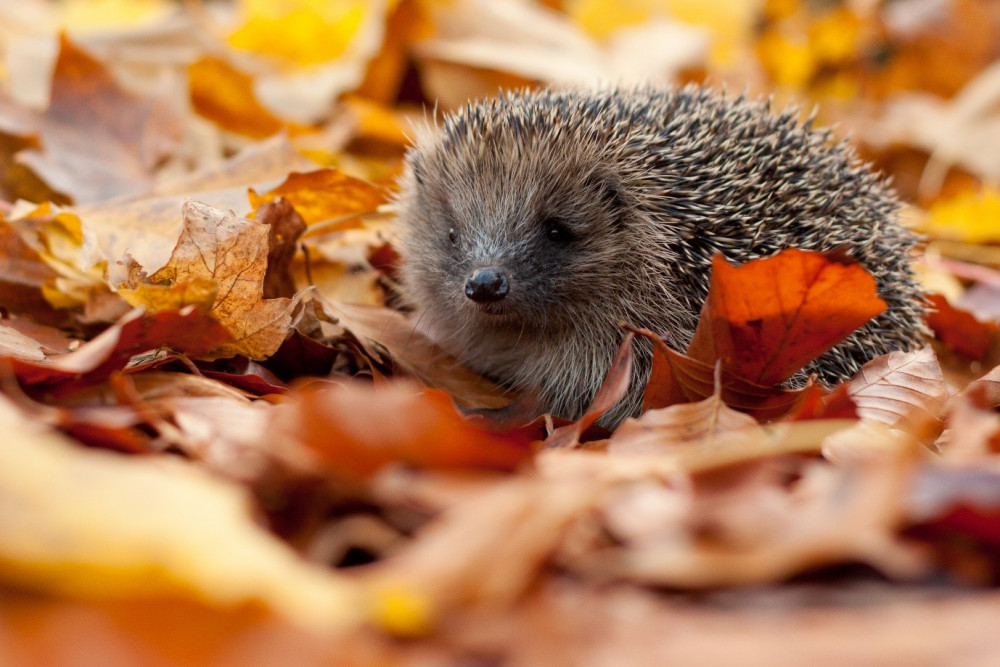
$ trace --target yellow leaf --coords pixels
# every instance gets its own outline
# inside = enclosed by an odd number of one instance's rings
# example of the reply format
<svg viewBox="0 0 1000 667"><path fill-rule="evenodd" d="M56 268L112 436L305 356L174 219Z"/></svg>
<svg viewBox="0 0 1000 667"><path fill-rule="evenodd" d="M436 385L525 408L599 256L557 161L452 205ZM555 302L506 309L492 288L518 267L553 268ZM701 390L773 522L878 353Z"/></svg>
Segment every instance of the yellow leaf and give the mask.
<svg viewBox="0 0 1000 667"><path fill-rule="evenodd" d="M1000 189L988 186L976 191L966 191L952 197L938 200L929 209L927 217L920 229L924 233L942 239L962 241L970 243L991 243L1000 242Z"/></svg>
<svg viewBox="0 0 1000 667"><path fill-rule="evenodd" d="M577 24L589 34L599 39L606 38L623 28L638 25L648 20L650 13L649 2L642 0L635 0L623 2L612 0L577 0L567 5L567 11Z"/></svg>
<svg viewBox="0 0 1000 667"><path fill-rule="evenodd" d="M599 39L604 39L621 29L642 24L657 16L707 28L714 37L712 58L718 63L728 63L737 53L739 45L748 40L758 15L760 1L748 1L735 3L730 0L630 0L626 3L613 0L577 0L568 4L567 11L571 18L589 34Z"/></svg>
<svg viewBox="0 0 1000 667"><path fill-rule="evenodd" d="M810 47L816 59L828 63L838 63L850 60L858 55L862 24L860 19L852 12L845 8L839 8L824 15L809 26L809 39Z"/></svg>
<svg viewBox="0 0 1000 667"><path fill-rule="evenodd" d="M396 636L409 637L417 637L426 636L433 628L434 612L429 596L409 589L402 585L394 586L384 586L382 591L376 591L376 602L373 611L374 621Z"/></svg>
<svg viewBox="0 0 1000 667"><path fill-rule="evenodd" d="M244 23L229 36L229 43L237 48L277 57L290 65L306 66L328 62L336 59L344 53L363 21L368 4L362 0L244 0L240 3Z"/></svg>
<svg viewBox="0 0 1000 667"><path fill-rule="evenodd" d="M22 218L12 221L24 240L58 276L41 287L44 297L55 308L81 308L94 299L110 293L110 289L103 280L106 262L92 262L85 242L82 223L75 213L64 211L53 214L52 206L46 203L38 207Z"/></svg>
<svg viewBox="0 0 1000 667"><path fill-rule="evenodd" d="M324 569L308 565L253 521L247 496L238 487L223 482L173 457L128 457L106 451L82 448L56 433L46 431L22 417L9 402L0 399L0 427L4 432L0 463L0 580L18 587L46 593L98 598L130 596L187 595L216 606L229 606L260 602L298 622L328 629L358 621L364 607L354 584Z"/></svg>

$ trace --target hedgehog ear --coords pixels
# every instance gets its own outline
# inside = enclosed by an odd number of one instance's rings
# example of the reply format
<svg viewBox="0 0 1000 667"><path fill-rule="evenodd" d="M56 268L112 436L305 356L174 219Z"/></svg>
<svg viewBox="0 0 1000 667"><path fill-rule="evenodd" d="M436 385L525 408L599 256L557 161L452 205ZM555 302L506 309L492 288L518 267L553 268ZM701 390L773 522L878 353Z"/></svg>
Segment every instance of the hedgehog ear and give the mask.
<svg viewBox="0 0 1000 667"><path fill-rule="evenodd" d="M600 202L609 208L614 209L622 209L626 208L626 201L624 193L619 180L616 176L609 174L595 173L591 175L589 184L591 188L599 193Z"/></svg>

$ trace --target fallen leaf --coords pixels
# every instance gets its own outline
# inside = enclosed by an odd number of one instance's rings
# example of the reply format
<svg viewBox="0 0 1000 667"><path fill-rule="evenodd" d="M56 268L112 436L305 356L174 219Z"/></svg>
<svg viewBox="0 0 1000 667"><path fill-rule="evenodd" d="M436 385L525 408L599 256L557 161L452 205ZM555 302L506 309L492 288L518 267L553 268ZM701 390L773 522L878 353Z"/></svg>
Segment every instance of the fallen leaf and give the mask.
<svg viewBox="0 0 1000 667"><path fill-rule="evenodd" d="M400 381L381 387L374 387L357 384L304 387L292 401L282 405L270 431L271 437L281 439L292 438L314 451L330 473L350 479L367 478L385 466L394 463L433 468L473 468L512 470L531 459L532 452L530 440L519 431L492 433L482 419L464 417L458 413L448 395L439 390L425 389Z"/></svg>
<svg viewBox="0 0 1000 667"><path fill-rule="evenodd" d="M228 332L203 312L193 307L177 312L170 311L146 315L140 310L132 311L118 322L75 350L66 354L54 355L43 360L31 361L12 358L11 365L19 381L27 385L48 385L77 380L84 376L92 383L104 378L112 372L124 368L133 355L166 345L178 351L197 356L217 347L229 338Z"/></svg>
<svg viewBox="0 0 1000 667"><path fill-rule="evenodd" d="M242 22L229 36L228 43L237 48L272 55L298 65L314 65L330 61L344 53L362 23L366 11L370 11L369 4L360 0L335 0L331 2L315 2L308 0L290 0L279 5L261 0L243 0L241 4Z"/></svg>
<svg viewBox="0 0 1000 667"><path fill-rule="evenodd" d="M309 226L325 221L336 221L342 218L349 218L332 226L324 226L324 231L334 231L361 225L360 221L349 217L373 212L387 201L387 193L384 189L348 175L334 169L323 169L305 173L290 173L282 184L261 195L251 189L249 195L252 208L256 210L265 203L281 198L288 200Z"/></svg>
<svg viewBox="0 0 1000 667"><path fill-rule="evenodd" d="M367 357L381 363L391 362L397 371L412 377L429 386L445 390L461 404L471 408L501 408L515 398L494 383L465 367L417 330L415 322L396 311L383 307L375 307L336 302L320 297L316 300L326 315L343 327L360 341Z"/></svg>
<svg viewBox="0 0 1000 667"><path fill-rule="evenodd" d="M58 274L44 262L38 252L25 243L18 232L6 220L0 220L0 288L3 294L3 306L12 313L30 313L39 321L51 324L66 321L67 316L56 311L43 296L43 287L53 284Z"/></svg>
<svg viewBox="0 0 1000 667"><path fill-rule="evenodd" d="M191 103L196 112L226 130L257 139L269 137L293 126L274 115L260 104L254 92L252 76L240 71L227 61L217 57L205 56L188 66Z"/></svg>
<svg viewBox="0 0 1000 667"><path fill-rule="evenodd" d="M612 455L627 454L651 454L671 451L677 448L687 446L710 447L718 434L741 429L760 430L758 423L753 417L729 408L723 401L717 387L716 393L702 401L678 404L663 408L647 411L637 419L628 419L612 433L608 446L608 453Z"/></svg>
<svg viewBox="0 0 1000 667"><path fill-rule="evenodd" d="M127 457L108 452L80 448L59 435L45 432L22 418L8 402L1 401L0 410L5 436L0 473L4 519L0 533L0 579L34 591L93 598L148 596L171 594L225 607L259 601L296 622L318 627L337 627L359 620L359 590L330 572L305 565L292 551L260 528L250 518L247 497L235 487L222 483L180 460Z"/></svg>
<svg viewBox="0 0 1000 667"><path fill-rule="evenodd" d="M230 332L233 340L199 356L204 359L221 358L240 354L256 359L265 358L278 349L288 333L295 301L285 298L263 299L263 284L267 269L269 226L227 213L190 200L183 207L185 228L168 263L148 278L137 269L133 271L128 287L119 288L118 293L132 305L147 306L156 310L177 310L190 304L204 308Z"/></svg>
<svg viewBox="0 0 1000 667"><path fill-rule="evenodd" d="M940 367L931 348L927 347L911 352L893 352L876 358L866 364L848 384L848 393L856 405L858 415L863 419L872 419L894 427L907 423L938 422L941 409L944 405L948 395Z"/></svg>
<svg viewBox="0 0 1000 667"><path fill-rule="evenodd" d="M928 298L932 309L927 318L928 324L938 339L962 358L972 361L985 361L990 355L995 353L998 329L996 322L984 322L978 319L971 313L951 305L946 298L938 294L930 294Z"/></svg>
<svg viewBox="0 0 1000 667"><path fill-rule="evenodd" d="M555 429L545 441L545 446L551 448L573 448L579 446L581 435L603 415L621 400L627 393L632 376L634 332L628 331L619 346L604 379L595 394L583 416L570 424Z"/></svg>
<svg viewBox="0 0 1000 667"><path fill-rule="evenodd" d="M75 203L97 202L121 195L151 191L156 166L176 148L181 129L172 109L162 100L139 97L123 89L108 72L103 64L62 36L60 42L60 53L54 70L51 104L42 117L40 137L43 151L28 149L18 154L18 160L30 168L55 190L71 197Z"/></svg>
<svg viewBox="0 0 1000 667"><path fill-rule="evenodd" d="M267 268L263 283L262 295L265 300L283 297L290 298L297 292L291 270L292 260L297 250L297 241L306 228L306 224L298 213L287 200L265 203L257 210L256 221L268 226L268 249Z"/></svg>
<svg viewBox="0 0 1000 667"><path fill-rule="evenodd" d="M693 358L711 363L720 358L726 371L759 385L770 386L787 380L809 362L821 355L886 308L886 303L877 296L874 278L858 264L842 262L832 256L791 248L769 258L757 260L738 267L731 266L719 253L714 257L710 290L688 354Z"/></svg>
<svg viewBox="0 0 1000 667"><path fill-rule="evenodd" d="M644 409L660 408L692 401L700 401L714 395L716 384L716 368L706 363L674 351L656 334L647 330L637 330L636 333L650 338L654 345L652 373L644 394ZM749 414L762 421L779 418L794 410L800 401L811 391L810 385L798 390L789 390L774 386L765 387L736 376L722 369L720 375L722 398L726 405Z"/></svg>

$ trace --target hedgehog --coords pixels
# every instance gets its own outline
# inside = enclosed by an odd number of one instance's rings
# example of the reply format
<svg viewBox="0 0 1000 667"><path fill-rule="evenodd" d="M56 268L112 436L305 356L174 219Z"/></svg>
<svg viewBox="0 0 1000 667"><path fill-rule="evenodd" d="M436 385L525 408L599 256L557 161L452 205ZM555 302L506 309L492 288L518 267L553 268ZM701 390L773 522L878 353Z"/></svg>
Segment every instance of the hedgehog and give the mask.
<svg viewBox="0 0 1000 667"><path fill-rule="evenodd" d="M532 397L540 410L569 419L582 417L604 378L624 334L622 324L656 331L672 348L684 352L691 339L708 290L712 258L719 253L736 265L790 248L846 253L870 272L888 309L802 370L791 382L800 384L811 374L828 386L845 380L876 355L919 347L925 335L924 304L909 262L918 238L898 222L899 203L886 180L861 161L846 141L833 142L830 132L799 121L798 110L771 111L771 102L689 86L669 89L647 87L579 91L543 89L510 92L466 106L423 131L407 154L396 203L402 222L403 287L428 335L470 367L506 387ZM610 429L639 412L652 363L651 344L638 341L628 394L597 422Z"/></svg>

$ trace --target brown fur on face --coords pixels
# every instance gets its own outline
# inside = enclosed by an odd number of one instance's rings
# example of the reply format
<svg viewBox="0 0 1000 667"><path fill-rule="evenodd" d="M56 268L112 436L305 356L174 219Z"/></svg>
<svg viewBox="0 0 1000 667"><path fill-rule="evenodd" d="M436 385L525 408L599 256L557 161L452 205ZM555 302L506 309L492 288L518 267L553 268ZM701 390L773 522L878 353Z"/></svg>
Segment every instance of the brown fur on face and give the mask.
<svg viewBox="0 0 1000 667"><path fill-rule="evenodd" d="M896 222L897 202L881 180L860 164L846 145L828 143L828 134L799 124L792 113L772 114L766 103L725 97L699 87L674 90L537 91L512 94L471 105L445 119L442 128L421 138L409 154L398 202L404 225L404 283L431 335L472 367L506 385L538 395L547 411L568 418L580 417L604 377L622 335L621 322L658 331L677 350L687 347L707 291L712 256L719 251L735 263L768 256L787 246L818 250L842 248L872 272L890 309L807 368L831 383L852 375L866 360L893 349L910 349L920 343L922 304L908 263L915 238ZM638 346L632 386L627 397L601 420L609 428L639 411L650 364L649 346ZM509 291L495 302L479 303L466 296L466 283L475 270L487 267L503 273Z"/></svg>

